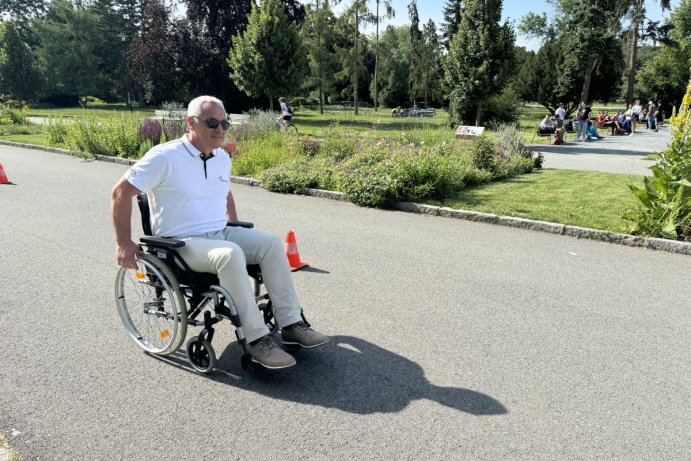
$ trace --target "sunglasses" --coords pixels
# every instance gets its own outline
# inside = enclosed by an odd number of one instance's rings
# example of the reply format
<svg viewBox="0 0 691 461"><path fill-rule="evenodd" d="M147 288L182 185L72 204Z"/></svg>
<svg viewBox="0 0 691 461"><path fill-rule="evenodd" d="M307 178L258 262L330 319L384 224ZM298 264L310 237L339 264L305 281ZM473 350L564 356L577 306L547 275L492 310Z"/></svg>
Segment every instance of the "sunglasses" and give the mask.
<svg viewBox="0 0 691 461"><path fill-rule="evenodd" d="M227 120L220 121L214 118L202 119L195 116L195 118L199 120L205 124L209 128L213 130L219 127L219 125L222 127L223 131L227 131L231 125Z"/></svg>

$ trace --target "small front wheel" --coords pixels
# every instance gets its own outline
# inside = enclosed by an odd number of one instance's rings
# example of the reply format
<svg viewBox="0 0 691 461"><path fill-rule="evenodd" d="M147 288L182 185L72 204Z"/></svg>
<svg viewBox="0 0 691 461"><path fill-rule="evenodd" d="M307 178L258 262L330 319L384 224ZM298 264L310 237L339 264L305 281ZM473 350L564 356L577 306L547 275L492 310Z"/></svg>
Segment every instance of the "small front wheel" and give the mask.
<svg viewBox="0 0 691 461"><path fill-rule="evenodd" d="M195 370L201 373L208 374L215 366L217 361L215 352L209 341L205 339L201 339L197 336L190 338L186 346L186 352L190 363Z"/></svg>
<svg viewBox="0 0 691 461"><path fill-rule="evenodd" d="M292 124L288 124L286 128L286 132L290 134L297 135L298 133L298 129L296 125Z"/></svg>

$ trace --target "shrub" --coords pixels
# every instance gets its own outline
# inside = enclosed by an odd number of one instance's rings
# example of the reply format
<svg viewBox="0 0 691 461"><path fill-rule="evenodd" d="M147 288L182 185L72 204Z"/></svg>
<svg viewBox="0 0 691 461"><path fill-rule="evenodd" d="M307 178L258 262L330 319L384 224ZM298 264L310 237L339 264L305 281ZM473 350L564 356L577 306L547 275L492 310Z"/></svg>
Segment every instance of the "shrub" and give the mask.
<svg viewBox="0 0 691 461"><path fill-rule="evenodd" d="M319 186L319 178L310 167L308 160L304 159L299 159L270 168L262 172L261 179L264 187L271 191L286 193L302 193L308 188L313 188Z"/></svg>
<svg viewBox="0 0 691 461"><path fill-rule="evenodd" d="M162 130L165 136L165 141L170 141L175 139L179 139L184 134L185 134L187 129L186 122L182 121L170 120L164 120L162 126Z"/></svg>
<svg viewBox="0 0 691 461"><path fill-rule="evenodd" d="M472 161L472 166L477 169L491 171L489 172L494 172L496 167L496 160L494 156L494 146L491 140L486 135L482 135L472 141L470 150Z"/></svg>
<svg viewBox="0 0 691 461"><path fill-rule="evenodd" d="M151 119L145 119L141 124L139 130L139 135L143 141L149 141L152 146L159 144L161 140L162 128L159 122L155 120Z"/></svg>
<svg viewBox="0 0 691 461"><path fill-rule="evenodd" d="M0 104L0 125L24 125L28 123L27 116L29 110L28 106L17 101L9 101L3 104Z"/></svg>
<svg viewBox="0 0 691 461"><path fill-rule="evenodd" d="M633 221L631 233L691 241L691 82L690 81L678 114L670 119L672 139L671 147L667 151L660 153L658 163L652 167L652 176L644 178L643 188L629 185L631 191L639 202L638 209L628 211L625 217Z"/></svg>
<svg viewBox="0 0 691 461"><path fill-rule="evenodd" d="M357 204L364 206L386 207L395 201L418 201L425 198L447 194L464 187L465 168L460 168L456 157L436 154L434 150L423 146L397 145L380 141L374 145L366 147L343 163L339 179L339 187Z"/></svg>
<svg viewBox="0 0 691 461"><path fill-rule="evenodd" d="M262 171L286 162L296 159L299 155L287 143L288 137L284 136L280 132L273 131L272 133L254 137L251 142L247 140L237 140L237 152L233 159L233 173L240 176L245 176L258 177Z"/></svg>
<svg viewBox="0 0 691 461"><path fill-rule="evenodd" d="M51 145L63 145L67 136L67 126L68 122L63 119L54 117L50 117L48 121L47 127L48 137L48 143Z"/></svg>
<svg viewBox="0 0 691 461"><path fill-rule="evenodd" d="M114 117L106 121L99 121L93 118L76 120L66 125L66 131L64 143L67 148L77 154L87 153L91 154L117 156L129 158L138 156L141 142L139 134L139 120L134 116L128 114Z"/></svg>
<svg viewBox="0 0 691 461"><path fill-rule="evenodd" d="M300 145L302 153L309 156L313 157L319 153L321 145L321 141L317 139L308 137L300 138Z"/></svg>
<svg viewBox="0 0 691 461"><path fill-rule="evenodd" d="M276 115L272 112L255 109L251 109L247 114L249 117L246 123L232 126L229 132L230 136L240 140L248 139L274 132L277 130L277 124Z"/></svg>

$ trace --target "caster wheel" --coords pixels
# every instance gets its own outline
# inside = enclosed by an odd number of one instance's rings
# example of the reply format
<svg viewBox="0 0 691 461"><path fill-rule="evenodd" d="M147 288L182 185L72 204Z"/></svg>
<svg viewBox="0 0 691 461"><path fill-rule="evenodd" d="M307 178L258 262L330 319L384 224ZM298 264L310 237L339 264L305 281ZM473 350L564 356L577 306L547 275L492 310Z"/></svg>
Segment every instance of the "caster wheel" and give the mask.
<svg viewBox="0 0 691 461"><path fill-rule="evenodd" d="M241 365L243 370L245 370L250 366L251 362L251 358L250 356L246 354L241 357Z"/></svg>
<svg viewBox="0 0 691 461"><path fill-rule="evenodd" d="M186 352L190 363L195 370L201 373L207 374L215 367L217 359L213 348L208 340L204 339L199 340L199 336L195 336L190 338L186 346Z"/></svg>

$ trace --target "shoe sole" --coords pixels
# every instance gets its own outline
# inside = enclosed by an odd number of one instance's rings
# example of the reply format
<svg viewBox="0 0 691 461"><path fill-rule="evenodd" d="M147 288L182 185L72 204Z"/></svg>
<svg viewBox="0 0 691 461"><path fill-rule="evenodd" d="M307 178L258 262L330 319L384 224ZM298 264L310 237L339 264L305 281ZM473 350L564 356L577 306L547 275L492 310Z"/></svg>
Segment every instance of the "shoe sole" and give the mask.
<svg viewBox="0 0 691 461"><path fill-rule="evenodd" d="M311 345L307 345L300 343L296 341L291 341L281 340L284 345L302 346L301 347L309 349L310 348L314 348L325 344L329 341L328 339L320 343Z"/></svg>
<svg viewBox="0 0 691 461"><path fill-rule="evenodd" d="M249 359L254 363L258 364L265 368L273 370L289 368L297 364L296 363L296 362L291 363L293 364L278 366L271 366L261 362L262 361L256 360L253 356Z"/></svg>

